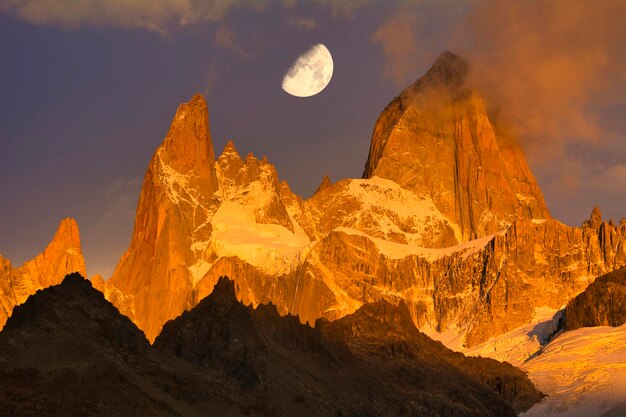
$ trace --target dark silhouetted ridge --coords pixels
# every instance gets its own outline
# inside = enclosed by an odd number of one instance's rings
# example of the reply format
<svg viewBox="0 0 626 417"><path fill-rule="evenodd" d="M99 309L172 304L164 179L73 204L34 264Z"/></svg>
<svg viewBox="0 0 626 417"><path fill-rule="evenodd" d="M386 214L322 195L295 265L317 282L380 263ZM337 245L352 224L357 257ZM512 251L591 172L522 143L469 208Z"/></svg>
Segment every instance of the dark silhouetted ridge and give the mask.
<svg viewBox="0 0 626 417"><path fill-rule="evenodd" d="M384 302L365 305L354 314L334 322L318 320L315 328L300 323L297 317L288 315L282 318L273 304L247 307L235 301L235 284L222 277L218 281L213 292L194 308L166 324L154 344L156 348L207 369L217 369L236 382L246 395L255 410L277 416L301 415L308 416L340 415L369 416L396 415L435 416L515 416L515 409L524 410L542 397L522 372L507 364L480 358L468 358L453 352L419 332L413 324L407 307L403 304L397 306Z"/></svg>

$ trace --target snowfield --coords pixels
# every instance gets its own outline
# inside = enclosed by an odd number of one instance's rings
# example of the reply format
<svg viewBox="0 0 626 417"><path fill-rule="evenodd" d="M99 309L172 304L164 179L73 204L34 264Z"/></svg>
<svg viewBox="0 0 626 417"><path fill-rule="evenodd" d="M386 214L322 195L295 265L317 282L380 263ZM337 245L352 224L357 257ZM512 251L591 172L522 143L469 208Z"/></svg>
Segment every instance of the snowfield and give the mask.
<svg viewBox="0 0 626 417"><path fill-rule="evenodd" d="M441 342L452 341L448 347L463 351L466 355L487 357L509 362L527 372L530 378L547 397L519 417L626 417L626 324L619 327L598 327L584 328L562 333L550 341L550 337L554 332L563 311L543 307L535 310L535 315L532 322L505 334L493 338L482 344L469 349L463 350L457 340L444 337L440 337Z"/></svg>

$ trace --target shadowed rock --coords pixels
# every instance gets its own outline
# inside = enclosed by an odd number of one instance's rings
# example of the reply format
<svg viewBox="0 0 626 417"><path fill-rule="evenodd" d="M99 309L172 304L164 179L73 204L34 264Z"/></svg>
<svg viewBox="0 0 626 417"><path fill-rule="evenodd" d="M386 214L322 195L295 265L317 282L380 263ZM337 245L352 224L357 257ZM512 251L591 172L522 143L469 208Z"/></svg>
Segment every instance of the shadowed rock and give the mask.
<svg viewBox="0 0 626 417"><path fill-rule="evenodd" d="M211 294L190 311L167 323L154 344L156 348L208 369L217 368L235 380L255 404L262 404L275 415L360 415L467 416L515 416L515 410L525 410L542 397L523 373L510 365L480 358L468 358L453 352L422 334L414 327L409 312L403 304L398 307L384 302L364 306L354 314L334 322L318 321L315 328L300 324L298 318L291 316L281 317L273 305L261 305L255 309L244 306L236 300L234 283L222 276Z"/></svg>
<svg viewBox="0 0 626 417"><path fill-rule="evenodd" d="M626 268L624 268L597 278L587 289L572 300L567 305L565 319L565 331L574 330L583 327L608 326L618 327L626 323Z"/></svg>

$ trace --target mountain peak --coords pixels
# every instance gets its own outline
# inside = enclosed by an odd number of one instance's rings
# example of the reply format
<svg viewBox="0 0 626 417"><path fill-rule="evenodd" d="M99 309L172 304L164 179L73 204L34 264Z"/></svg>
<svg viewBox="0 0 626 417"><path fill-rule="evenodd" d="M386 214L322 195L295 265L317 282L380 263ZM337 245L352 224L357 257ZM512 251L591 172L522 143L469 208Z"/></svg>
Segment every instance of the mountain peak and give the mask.
<svg viewBox="0 0 626 417"><path fill-rule="evenodd" d="M71 248L78 247L80 250L80 237L79 228L77 223L75 219L69 217L62 219L52 240L49 245L49 246L61 243L66 244Z"/></svg>
<svg viewBox="0 0 626 417"><path fill-rule="evenodd" d="M453 87L459 87L464 83L469 70L468 63L461 57L449 51L444 51L437 59L423 77L419 78L422 82L434 85L439 85Z"/></svg>
<svg viewBox="0 0 626 417"><path fill-rule="evenodd" d="M232 279L231 281L227 276L220 276L212 292L209 297L213 299L218 299L222 302L238 302L236 294L235 283Z"/></svg>
<svg viewBox="0 0 626 417"><path fill-rule="evenodd" d="M179 106L173 120L169 131L161 147L163 151L161 155L167 159L169 164L179 172L185 173L197 169L210 169L213 165L215 158L209 127L209 118L207 105L203 95L195 94L190 101Z"/></svg>
<svg viewBox="0 0 626 417"><path fill-rule="evenodd" d="M590 218L583 223L583 227L590 227L596 229L598 229L602 223L602 215L600 210L599 207L595 206L594 207L590 216Z"/></svg>
<svg viewBox="0 0 626 417"><path fill-rule="evenodd" d="M237 150L233 141L229 140L226 144L222 152L222 155L226 156L227 155L231 155L240 158L240 156Z"/></svg>
<svg viewBox="0 0 626 417"><path fill-rule="evenodd" d="M466 84L469 66L463 58L446 50L436 61L428 71L413 84L409 86L385 108L376 123L363 176L368 179L376 176L394 181L406 189L431 198L436 208L459 228L458 241L466 241L500 231L520 216L530 218L550 218L549 213L540 190L527 164L522 150L515 138L498 130L489 118L482 98Z"/></svg>
<svg viewBox="0 0 626 417"><path fill-rule="evenodd" d="M332 186L332 184L328 176L326 175L325 175L321 183L317 189L316 190L314 194L315 195L328 189Z"/></svg>

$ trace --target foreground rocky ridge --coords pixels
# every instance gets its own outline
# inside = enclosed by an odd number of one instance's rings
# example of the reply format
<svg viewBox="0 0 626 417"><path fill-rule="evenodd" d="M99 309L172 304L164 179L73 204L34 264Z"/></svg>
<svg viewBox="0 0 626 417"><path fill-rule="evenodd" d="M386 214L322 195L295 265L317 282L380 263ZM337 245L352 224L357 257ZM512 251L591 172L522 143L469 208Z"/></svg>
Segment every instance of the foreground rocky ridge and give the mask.
<svg viewBox="0 0 626 417"><path fill-rule="evenodd" d="M67 274L77 272L86 275L85 264L81 248L79 231L77 223L72 218L66 218L61 221L53 238L44 251L18 268L14 268L9 260L0 255L0 331L16 306L24 303L29 296L38 290L60 283Z"/></svg>
<svg viewBox="0 0 626 417"><path fill-rule="evenodd" d="M515 416L515 411L524 410L542 398L523 373L509 365L489 360L465 358L430 340L415 329L405 308L380 303L334 323L325 322L314 328L301 324L294 316L281 317L272 305L246 307L236 299L234 282L221 278L214 291L195 308L167 324L153 347L137 328L78 274L72 274L59 285L39 291L16 309L0 336L0 411L3 415L38 416L189 416L212 415L237 416L325 416L336 415L357 416L402 415L433 416Z"/></svg>
<svg viewBox="0 0 626 417"><path fill-rule="evenodd" d="M111 279L101 286L106 296L154 341L165 321L176 317L210 293L220 275L232 276L237 282L238 296L247 304L273 303L281 314L297 314L303 322L313 322L321 317L333 320L354 312L363 304L383 300L406 303L415 324L433 332L458 332L468 347L529 322L536 306L561 307L586 287L595 277L626 265L626 223L603 222L598 210L582 228L566 226L551 218L516 140L491 122L477 93L465 84L467 66L460 58L446 52L426 75L408 88L384 111L375 128L364 179L346 179L333 184L327 179L307 201L294 194L265 158L260 160L250 154L242 158L231 141L215 161L205 100L198 96L179 108L167 137L154 156L145 177L131 243ZM438 157L428 157L431 149Z"/></svg>
<svg viewBox="0 0 626 417"><path fill-rule="evenodd" d="M217 367L237 381L250 397L276 415L338 415L511 415L511 407L518 411L527 409L542 397L528 381L523 373L511 366L494 361L466 357L450 351L417 331L404 305L395 306L385 302L364 306L352 315L334 322L319 321L314 328L301 324L296 316L280 317L274 305L260 305L255 309L243 306L236 298L235 283L221 277L213 292L193 309L166 324L154 344L157 349L168 352L196 365L209 368ZM294 407L293 401L302 405Z"/></svg>
<svg viewBox="0 0 626 417"><path fill-rule="evenodd" d="M142 332L112 305L79 274L73 274L66 277L61 284L39 291L17 308L0 335L0 414L7 416L181 416L219 415L242 415L236 412L229 414L229 382L209 370L201 373L185 362L152 348Z"/></svg>

